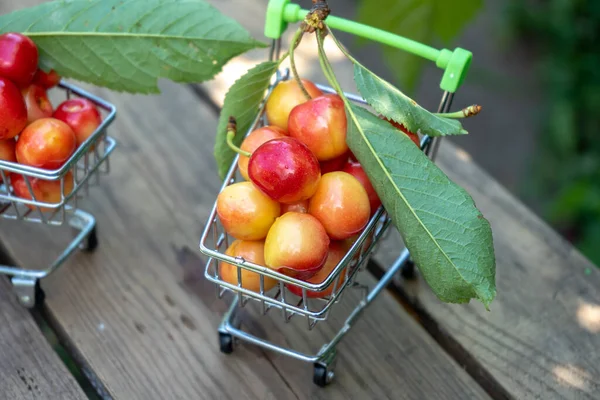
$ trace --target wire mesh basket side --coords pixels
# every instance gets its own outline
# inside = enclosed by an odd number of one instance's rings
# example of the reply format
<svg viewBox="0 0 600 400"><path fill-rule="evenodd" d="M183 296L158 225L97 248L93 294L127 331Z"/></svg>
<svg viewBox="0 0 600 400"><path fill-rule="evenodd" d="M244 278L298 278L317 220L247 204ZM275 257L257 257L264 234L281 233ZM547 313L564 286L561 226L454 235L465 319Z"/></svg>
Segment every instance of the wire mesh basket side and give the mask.
<svg viewBox="0 0 600 400"><path fill-rule="evenodd" d="M244 307L249 299L261 303L262 312L266 314L270 309L280 309L286 322L296 315L306 316L310 330L318 322L326 319L329 311L341 298L345 289L354 285L354 279L361 266L365 265L373 250L391 222L383 207L376 211L361 233L350 247L346 254L324 281L319 284L309 283L280 273L261 265L227 255L226 250L234 238L227 234L219 220L214 204L200 242L201 252L209 257L205 267L205 277L215 284L218 298L228 291L238 294L239 305ZM245 135L267 124L264 107L274 87L281 81L289 79L289 71L279 71L275 76L275 80L267 92L255 121ZM220 191L230 185L245 179L239 174L237 166L238 156L236 156L224 181ZM219 263L227 263L237 268L237 282L226 281L219 273ZM254 291L244 287L242 275L243 270L258 274L259 290ZM352 101L364 105L364 100L358 96L348 93L347 97ZM265 279L271 279L276 281L275 287L266 290ZM317 85L322 91L331 93L335 91L328 86ZM295 286L295 295L288 289L289 285Z"/></svg>
<svg viewBox="0 0 600 400"><path fill-rule="evenodd" d="M107 135L107 128L114 119L116 112L115 106L71 84L60 82L59 89L65 93L66 100L75 96L91 100L103 114L102 123L74 153L60 169L52 171L0 160L0 218L56 225L61 225L67 220L67 214L77 209L77 200L88 196L90 187L100 184L101 176L109 173L109 156L116 146L115 140ZM53 196L45 196L49 192L54 192Z"/></svg>

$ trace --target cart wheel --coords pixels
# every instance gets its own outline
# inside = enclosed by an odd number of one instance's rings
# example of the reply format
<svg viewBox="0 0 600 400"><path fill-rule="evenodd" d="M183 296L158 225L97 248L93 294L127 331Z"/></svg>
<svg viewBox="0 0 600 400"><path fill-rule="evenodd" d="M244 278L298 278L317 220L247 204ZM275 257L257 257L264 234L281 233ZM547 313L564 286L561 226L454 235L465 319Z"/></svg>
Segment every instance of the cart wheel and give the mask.
<svg viewBox="0 0 600 400"><path fill-rule="evenodd" d="M314 363L314 370L313 383L320 387L325 387L333 380L334 376L334 371L329 369L328 367L324 365L319 363Z"/></svg>
<svg viewBox="0 0 600 400"><path fill-rule="evenodd" d="M35 306L42 306L45 300L45 293L41 287L40 280L37 280L35 284L34 294L35 298Z"/></svg>
<svg viewBox="0 0 600 400"><path fill-rule="evenodd" d="M220 351L225 354L231 354L233 351L233 337L231 334L227 333L219 332L219 337Z"/></svg>
<svg viewBox="0 0 600 400"><path fill-rule="evenodd" d="M98 246L97 228L94 226L87 237L86 238L83 243L82 250L86 252L93 252Z"/></svg>

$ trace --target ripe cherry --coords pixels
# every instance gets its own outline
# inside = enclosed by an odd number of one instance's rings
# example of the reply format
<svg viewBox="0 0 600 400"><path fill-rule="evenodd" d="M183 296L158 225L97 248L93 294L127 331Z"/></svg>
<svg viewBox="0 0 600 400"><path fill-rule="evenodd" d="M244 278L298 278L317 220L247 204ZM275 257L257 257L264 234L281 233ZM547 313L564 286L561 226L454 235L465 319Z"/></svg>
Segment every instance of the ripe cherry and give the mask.
<svg viewBox="0 0 600 400"><path fill-rule="evenodd" d="M321 176L320 167L317 159L307 146L296 139L288 137L267 141L255 150L250 157L248 168L249 178L261 191L271 198L282 203L294 203L310 198L315 192Z"/></svg>
<svg viewBox="0 0 600 400"><path fill-rule="evenodd" d="M323 267L312 277L306 280L308 283L319 284L325 281L346 254L347 250L347 246L345 243L337 241L331 241L329 248L327 258ZM335 281L322 291L315 291L307 290L307 298L322 298L331 295L335 285ZM287 289L292 293L300 297L302 296L302 289L298 286L290 284L286 284ZM336 289L338 292L345 280L345 270L342 270L337 278L338 282Z"/></svg>
<svg viewBox="0 0 600 400"><path fill-rule="evenodd" d="M49 89L57 86L60 81L61 77L52 69L47 73L41 69L38 68L35 74L33 79L33 83L46 89Z"/></svg>
<svg viewBox="0 0 600 400"><path fill-rule="evenodd" d="M36 178L28 178L36 201L56 205L61 203L63 195L61 192L61 180L47 180ZM15 195L18 197L29 200L33 200L24 176L20 174L12 174L11 181ZM72 174L70 170L64 177L64 197L68 196L74 190L74 182ZM40 207L43 212L53 211L56 208L44 207ZM35 206L27 205L31 210Z"/></svg>
<svg viewBox="0 0 600 400"><path fill-rule="evenodd" d="M308 214L293 212L288 212L277 219L269 231L265 241L265 261L267 266L284 274L302 279L307 279L316 274L325 262L330 241L323 227L316 218Z"/></svg>
<svg viewBox="0 0 600 400"><path fill-rule="evenodd" d="M217 213L225 231L235 238L242 240L261 240L265 238L271 226L280 214L280 204L262 193L250 182L239 182L228 186L221 191L217 198Z"/></svg>
<svg viewBox="0 0 600 400"><path fill-rule="evenodd" d="M323 96L318 97L296 106L291 112L289 117L288 126L289 135L303 142L315 155L319 161L325 161L333 159L342 155L348 151L348 147L346 143L347 125L347 121L344 104L341 98L337 95L328 94Z"/></svg>
<svg viewBox="0 0 600 400"><path fill-rule="evenodd" d="M16 154L18 162L22 164L40 168L53 170L61 167L69 159L76 149L76 138L74 133L70 127L63 122L53 118L43 118L37 120L30 124L23 130L19 136L16 147Z"/></svg>
<svg viewBox="0 0 600 400"><path fill-rule="evenodd" d="M374 214L378 209L382 203L369 178L368 177L361 164L358 162L349 161L343 169L343 171L348 173L352 175L362 184L366 191L368 195L370 204L371 214Z"/></svg>
<svg viewBox="0 0 600 400"><path fill-rule="evenodd" d="M0 76L9 79L21 88L27 87L32 81L38 67L38 49L34 42L26 36L19 33L11 32L0 35Z"/></svg>
<svg viewBox="0 0 600 400"><path fill-rule="evenodd" d="M258 265L265 266L264 255L264 241L249 241L235 240L226 250L225 254L234 257L240 257L247 261ZM241 271L241 286L246 289L256 292L260 292L260 275L256 273L240 267ZM236 286L238 285L238 267L222 261L219 264L219 272L222 280ZM266 292L276 286L277 282L275 279L265 276L263 282L263 290Z"/></svg>
<svg viewBox="0 0 600 400"><path fill-rule="evenodd" d="M287 132L279 127L273 126L266 126L255 130L248 135L244 140L240 148L245 151L251 153L255 151L259 146L268 141L277 138L281 138L287 136ZM248 166L249 158L241 154L238 160L238 168L244 179L249 180L248 173Z"/></svg>
<svg viewBox="0 0 600 400"><path fill-rule="evenodd" d="M0 140L10 139L18 135L24 129L27 124L27 109L22 94L14 83L8 79L0 77Z"/></svg>
<svg viewBox="0 0 600 400"><path fill-rule="evenodd" d="M87 140L95 131L102 122L102 118L100 113L92 101L82 98L72 98L61 103L53 113L53 118L60 120L70 126L77 138L77 146L79 146Z"/></svg>
<svg viewBox="0 0 600 400"><path fill-rule="evenodd" d="M52 104L48 97L46 89L40 86L32 84L22 91L27 110L28 122L29 123L42 118L48 118L52 116L53 110Z"/></svg>
<svg viewBox="0 0 600 400"><path fill-rule="evenodd" d="M366 191L360 182L353 176L345 172L338 171L329 173L323 175L314 194L309 203L309 214L313 215L321 222L330 238L334 240L341 240L349 238L363 229L367 224L371 214L369 198Z"/></svg>
<svg viewBox="0 0 600 400"><path fill-rule="evenodd" d="M306 97L294 79L279 82L270 95L265 106L267 118L270 124L277 126L287 131L288 129L288 121L291 110L296 106L307 101ZM303 86L305 87L312 99L323 94L310 80L302 79Z"/></svg>

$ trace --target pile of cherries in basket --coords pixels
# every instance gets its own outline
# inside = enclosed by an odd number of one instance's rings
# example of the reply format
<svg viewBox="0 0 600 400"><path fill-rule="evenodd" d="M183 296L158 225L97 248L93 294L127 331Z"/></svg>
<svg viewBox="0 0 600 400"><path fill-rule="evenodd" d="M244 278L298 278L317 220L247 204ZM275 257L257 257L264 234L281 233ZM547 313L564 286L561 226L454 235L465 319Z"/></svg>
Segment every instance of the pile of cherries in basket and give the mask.
<svg viewBox="0 0 600 400"><path fill-rule="evenodd" d="M46 72L38 67L39 52L35 43L29 38L19 33L11 33L0 34L0 160L48 170L57 170L65 164L77 149L95 131L102 121L102 116L94 104L87 99L75 98L64 101L54 108L48 96L48 90L58 85L61 77L53 70ZM61 201L61 184L59 180L45 180L34 178L28 178L36 200L56 204ZM13 173L8 176L13 193L18 197L33 200L23 175ZM64 177L64 194L68 195L73 189L73 178L70 171Z"/></svg>
<svg viewBox="0 0 600 400"><path fill-rule="evenodd" d="M347 122L343 100L337 95L325 94L309 80L301 79L311 99L307 98L295 80L282 81L275 87L266 104L268 125L255 130L246 137L239 148L238 170L245 180L227 186L217 197L218 217L226 232L235 239L226 251L227 255L243 259L310 283L320 284L328 277L366 226L381 204L380 200L364 170L346 144ZM259 274L241 268L241 287L257 293L261 288ZM237 267L222 261L219 265L220 278L233 285L239 285ZM333 284L323 291L307 291L307 297L323 297L331 295ZM266 292L277 285L277 280L265 276L262 289ZM405 133L419 146L419 137L392 121L388 121ZM286 289L301 297L303 291L297 286L288 284ZM337 286L343 284L346 274L342 270Z"/></svg>

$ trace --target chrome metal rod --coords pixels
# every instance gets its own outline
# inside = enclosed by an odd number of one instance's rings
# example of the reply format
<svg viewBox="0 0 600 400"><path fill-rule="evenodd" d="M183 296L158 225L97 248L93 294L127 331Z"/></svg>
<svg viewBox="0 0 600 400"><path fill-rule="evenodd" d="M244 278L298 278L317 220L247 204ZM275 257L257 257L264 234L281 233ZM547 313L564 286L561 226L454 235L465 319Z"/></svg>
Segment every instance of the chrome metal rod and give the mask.
<svg viewBox="0 0 600 400"><path fill-rule="evenodd" d="M75 213L73 227L80 231L67 247L49 267L43 270L27 270L17 267L15 267L0 265L0 274L28 278L43 279L64 263L69 256L73 253L86 238L90 234L96 223L95 219L92 214L90 214L81 210L76 210Z"/></svg>

